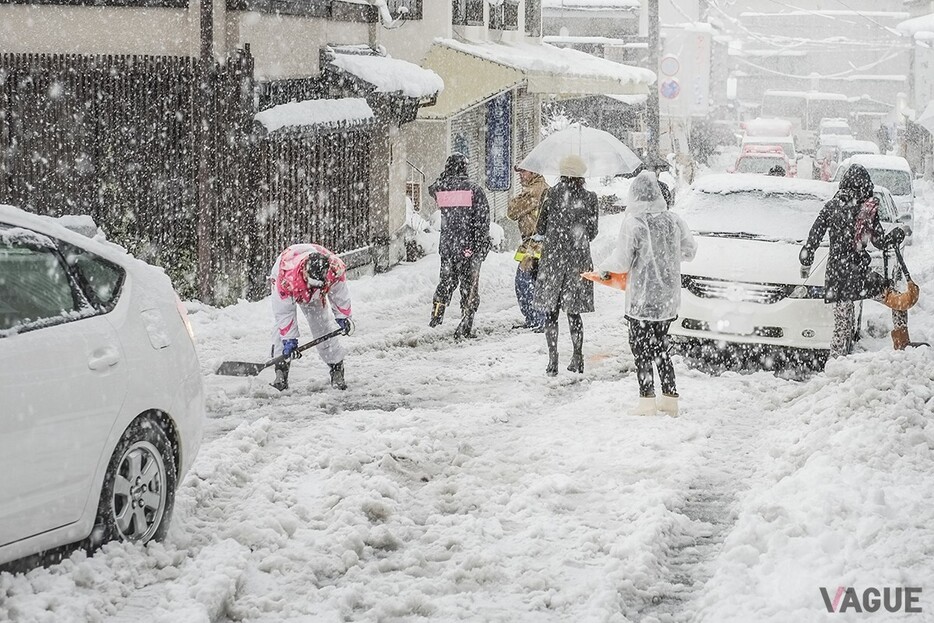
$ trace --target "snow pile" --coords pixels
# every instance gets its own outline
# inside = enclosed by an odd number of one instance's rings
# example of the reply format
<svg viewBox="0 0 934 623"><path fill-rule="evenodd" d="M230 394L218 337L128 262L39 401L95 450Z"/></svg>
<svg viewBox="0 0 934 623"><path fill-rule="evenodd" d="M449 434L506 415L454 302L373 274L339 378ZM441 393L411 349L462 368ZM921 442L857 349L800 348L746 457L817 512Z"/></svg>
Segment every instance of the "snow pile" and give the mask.
<svg viewBox="0 0 934 623"><path fill-rule="evenodd" d="M930 349L915 349L905 353L865 353L828 364L826 374L804 385L787 409L785 426L771 433L764 444L771 450L764 456L753 485L734 510L739 518L714 566L715 573L703 590L699 621L823 621L825 614L819 589L824 586L832 595L838 587L930 586L934 576L934 562L917 539L919 526L934 526L934 481L930 478L931 454L934 449L934 387L930 370L934 362Z"/></svg>
<svg viewBox="0 0 934 623"><path fill-rule="evenodd" d="M350 124L366 122L375 116L365 99L358 98L309 100L278 105L256 114L255 119L265 127L267 131L274 132L282 128L346 123Z"/></svg>

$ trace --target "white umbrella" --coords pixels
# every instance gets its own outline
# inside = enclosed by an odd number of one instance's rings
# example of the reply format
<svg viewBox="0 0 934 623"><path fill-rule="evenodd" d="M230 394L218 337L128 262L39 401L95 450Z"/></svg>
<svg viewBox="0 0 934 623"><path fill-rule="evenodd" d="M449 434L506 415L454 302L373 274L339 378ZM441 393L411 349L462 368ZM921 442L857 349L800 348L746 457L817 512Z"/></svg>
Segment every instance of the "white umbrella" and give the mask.
<svg viewBox="0 0 934 623"><path fill-rule="evenodd" d="M934 101L931 101L915 122L925 128L934 135Z"/></svg>
<svg viewBox="0 0 934 623"><path fill-rule="evenodd" d="M619 174L631 173L641 164L641 160L625 144L609 133L575 123L563 130L554 133L544 139L524 158L517 167L545 175L560 175L559 164L564 157L571 154L580 156L587 165L586 177L613 176Z"/></svg>

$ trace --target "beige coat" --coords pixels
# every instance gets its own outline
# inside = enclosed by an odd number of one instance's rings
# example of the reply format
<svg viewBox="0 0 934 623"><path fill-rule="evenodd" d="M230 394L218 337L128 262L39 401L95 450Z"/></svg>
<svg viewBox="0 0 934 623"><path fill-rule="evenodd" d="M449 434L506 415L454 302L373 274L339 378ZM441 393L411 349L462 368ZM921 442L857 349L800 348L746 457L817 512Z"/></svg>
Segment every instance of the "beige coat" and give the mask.
<svg viewBox="0 0 934 623"><path fill-rule="evenodd" d="M535 234L543 195L548 188L547 184L541 175L535 175L527 186L525 184L517 196L509 200L507 214L508 218L517 222L523 241Z"/></svg>
<svg viewBox="0 0 934 623"><path fill-rule="evenodd" d="M509 200L507 212L507 217L517 222L522 240L516 254L524 257L520 262L522 270L530 270L534 263L534 259L542 253L540 245L530 240L531 236L535 234L543 196L548 187L543 177L536 174L531 180L529 184L524 186L517 196Z"/></svg>

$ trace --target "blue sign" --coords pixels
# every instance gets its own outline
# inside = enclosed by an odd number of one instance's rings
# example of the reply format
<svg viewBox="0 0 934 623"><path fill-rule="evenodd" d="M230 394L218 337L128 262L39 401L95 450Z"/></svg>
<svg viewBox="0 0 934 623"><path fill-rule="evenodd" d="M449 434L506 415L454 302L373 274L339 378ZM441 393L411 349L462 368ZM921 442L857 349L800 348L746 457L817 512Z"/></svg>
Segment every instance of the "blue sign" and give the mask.
<svg viewBox="0 0 934 623"><path fill-rule="evenodd" d="M488 105L487 112L486 159L486 184L488 189L495 191L501 191L508 190L511 185L513 171L512 166L512 92L506 92L491 100Z"/></svg>
<svg viewBox="0 0 934 623"><path fill-rule="evenodd" d="M681 87L678 81L674 77L663 81L659 87L659 91L662 96L668 99L675 99L680 95Z"/></svg>

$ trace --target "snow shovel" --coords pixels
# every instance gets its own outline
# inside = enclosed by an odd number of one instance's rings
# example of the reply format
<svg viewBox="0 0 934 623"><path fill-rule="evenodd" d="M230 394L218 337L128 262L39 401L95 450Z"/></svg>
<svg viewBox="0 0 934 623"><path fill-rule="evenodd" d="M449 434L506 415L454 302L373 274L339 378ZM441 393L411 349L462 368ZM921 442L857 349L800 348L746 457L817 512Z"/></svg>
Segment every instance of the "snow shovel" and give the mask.
<svg viewBox="0 0 934 623"><path fill-rule="evenodd" d="M611 272L607 273L608 278L604 279L600 273L596 272L585 272L580 274L583 279L592 281L597 284L606 286L620 290L625 290L628 279L628 273L615 273Z"/></svg>
<svg viewBox="0 0 934 623"><path fill-rule="evenodd" d="M286 360L285 356L281 355L262 363L228 361L221 363L215 372L217 375L234 376L256 376L263 370L276 364ZM296 350L301 352L313 347L327 340L344 333L343 329L337 329L300 346Z"/></svg>

